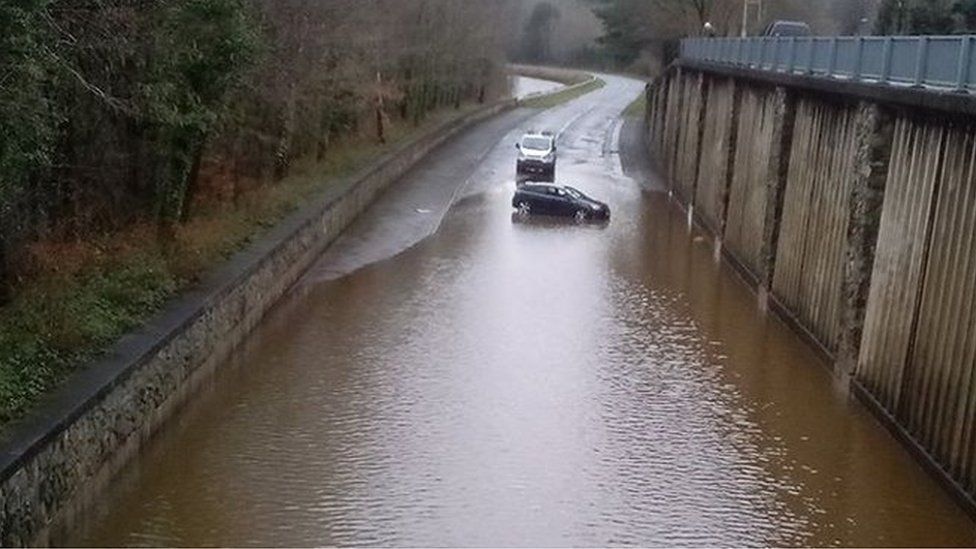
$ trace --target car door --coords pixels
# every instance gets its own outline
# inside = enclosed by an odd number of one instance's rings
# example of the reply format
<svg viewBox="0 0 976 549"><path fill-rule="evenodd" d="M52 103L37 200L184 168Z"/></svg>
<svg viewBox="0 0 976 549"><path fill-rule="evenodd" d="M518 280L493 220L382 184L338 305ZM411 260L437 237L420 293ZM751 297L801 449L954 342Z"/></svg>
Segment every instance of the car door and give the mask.
<svg viewBox="0 0 976 549"><path fill-rule="evenodd" d="M547 194L545 189L541 189L537 187L531 187L527 194L529 198L532 211L538 214L547 214L549 207L549 197Z"/></svg>
<svg viewBox="0 0 976 549"><path fill-rule="evenodd" d="M544 204L542 212L548 215L559 215L561 210L561 205L560 198L557 192L557 189L552 187L544 187Z"/></svg>
<svg viewBox="0 0 976 549"><path fill-rule="evenodd" d="M553 215L573 215L575 212L575 205L572 198L564 189L558 188L552 188L553 194L552 196L553 200Z"/></svg>

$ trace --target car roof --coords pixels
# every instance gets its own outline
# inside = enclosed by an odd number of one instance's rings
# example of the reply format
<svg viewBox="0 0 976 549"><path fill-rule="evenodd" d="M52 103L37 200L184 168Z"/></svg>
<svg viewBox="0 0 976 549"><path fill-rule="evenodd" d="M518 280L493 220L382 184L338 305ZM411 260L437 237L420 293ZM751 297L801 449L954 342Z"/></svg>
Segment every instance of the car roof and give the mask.
<svg viewBox="0 0 976 549"><path fill-rule="evenodd" d="M548 131L529 131L524 134L523 137L540 137L553 138L554 136L552 132Z"/></svg>
<svg viewBox="0 0 976 549"><path fill-rule="evenodd" d="M533 187L546 188L565 189L570 187L561 184L557 184L549 182L536 182L531 180L523 182L523 186L529 186Z"/></svg>
<svg viewBox="0 0 976 549"><path fill-rule="evenodd" d="M809 34L811 31L809 24L803 21L785 20L777 20L772 22L767 26L766 33L790 31L797 31L801 33Z"/></svg>

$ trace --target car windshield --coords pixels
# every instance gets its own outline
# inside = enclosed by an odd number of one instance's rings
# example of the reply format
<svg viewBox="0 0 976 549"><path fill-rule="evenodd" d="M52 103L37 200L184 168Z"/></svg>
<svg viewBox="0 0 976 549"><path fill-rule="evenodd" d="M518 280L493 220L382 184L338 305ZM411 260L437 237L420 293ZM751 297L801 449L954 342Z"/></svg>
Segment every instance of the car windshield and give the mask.
<svg viewBox="0 0 976 549"><path fill-rule="evenodd" d="M550 139L543 137L524 137L522 143L522 149L539 150L544 151L550 149Z"/></svg>

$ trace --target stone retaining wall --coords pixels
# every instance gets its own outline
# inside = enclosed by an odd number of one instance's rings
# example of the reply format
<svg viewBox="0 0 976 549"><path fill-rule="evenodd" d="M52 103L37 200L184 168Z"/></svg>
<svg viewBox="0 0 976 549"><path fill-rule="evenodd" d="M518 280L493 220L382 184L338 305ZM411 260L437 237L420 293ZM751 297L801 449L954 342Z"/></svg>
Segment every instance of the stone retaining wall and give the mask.
<svg viewBox="0 0 976 549"><path fill-rule="evenodd" d="M359 174L335 184L300 212L289 217L253 246L241 252L199 286L173 302L143 328L122 338L102 359L74 376L25 420L9 428L0 442L0 541L5 546L50 543L49 528L52 522L69 523L76 512L90 504L106 482L179 407L259 322L263 316L336 237L393 182L453 133L516 105L511 99L482 108L435 128L401 146Z"/></svg>

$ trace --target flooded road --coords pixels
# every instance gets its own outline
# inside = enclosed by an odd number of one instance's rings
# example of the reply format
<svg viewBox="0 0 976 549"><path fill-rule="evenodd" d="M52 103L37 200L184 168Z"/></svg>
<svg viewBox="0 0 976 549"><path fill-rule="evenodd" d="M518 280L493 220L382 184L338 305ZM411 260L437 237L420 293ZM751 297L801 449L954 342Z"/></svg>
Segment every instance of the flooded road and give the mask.
<svg viewBox="0 0 976 549"><path fill-rule="evenodd" d="M220 373L113 483L99 507L63 535L62 543L74 545L355 545L388 546L819 545L973 545L976 541L974 525L865 410L835 392L827 368L786 326L757 310L755 297L727 266L714 262L711 242L643 174L631 123L621 126L620 113L643 89L640 82L607 76L607 87L545 113L513 110L449 143L388 193L333 246ZM605 228L548 220L520 221L511 216L515 140L529 128L559 131L559 178L610 204L615 219Z"/></svg>

